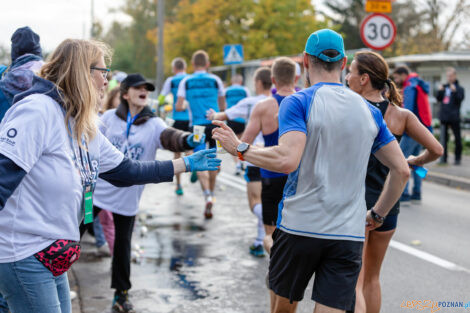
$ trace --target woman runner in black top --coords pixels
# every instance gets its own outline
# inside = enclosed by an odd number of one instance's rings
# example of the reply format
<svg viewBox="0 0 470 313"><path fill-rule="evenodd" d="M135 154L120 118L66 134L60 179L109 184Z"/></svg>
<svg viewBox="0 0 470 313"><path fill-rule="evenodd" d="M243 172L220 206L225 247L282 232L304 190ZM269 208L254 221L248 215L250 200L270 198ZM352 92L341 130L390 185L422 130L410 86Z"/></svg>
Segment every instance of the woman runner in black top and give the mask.
<svg viewBox="0 0 470 313"><path fill-rule="evenodd" d="M437 159L443 152L443 148L435 138L411 111L401 108L402 98L393 82L389 78L389 69L385 60L378 53L367 51L362 51L356 53L350 68L350 72L346 77L349 87L381 110L388 127L399 141L404 132L424 146L425 150L418 156L410 156L407 160L410 165L422 166L427 163ZM382 226L366 233L363 251L363 264L356 287L356 300L355 313L379 313L381 305L381 294L379 276L382 263L390 241L395 231L399 209L399 203L397 202L386 218ZM371 209L376 202L387 180L388 169L378 161L372 154L368 166L366 181L366 199L367 209Z"/></svg>

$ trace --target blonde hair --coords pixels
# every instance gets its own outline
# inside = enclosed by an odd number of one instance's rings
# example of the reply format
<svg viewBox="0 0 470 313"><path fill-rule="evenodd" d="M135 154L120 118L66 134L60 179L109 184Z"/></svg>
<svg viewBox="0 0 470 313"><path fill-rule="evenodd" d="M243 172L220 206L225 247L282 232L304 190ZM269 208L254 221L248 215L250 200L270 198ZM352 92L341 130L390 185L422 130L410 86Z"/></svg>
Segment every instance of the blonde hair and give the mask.
<svg viewBox="0 0 470 313"><path fill-rule="evenodd" d="M96 65L103 56L106 62L111 62L111 50L107 45L101 42L95 41L71 39L66 39L61 43L49 57L47 62L41 69L39 76L54 83L62 99L65 111L65 124L67 125L69 118L75 119L75 126L72 135L83 149L81 137L83 136L87 144L95 137L97 130L96 119L100 101L99 96L91 75L91 67Z"/></svg>

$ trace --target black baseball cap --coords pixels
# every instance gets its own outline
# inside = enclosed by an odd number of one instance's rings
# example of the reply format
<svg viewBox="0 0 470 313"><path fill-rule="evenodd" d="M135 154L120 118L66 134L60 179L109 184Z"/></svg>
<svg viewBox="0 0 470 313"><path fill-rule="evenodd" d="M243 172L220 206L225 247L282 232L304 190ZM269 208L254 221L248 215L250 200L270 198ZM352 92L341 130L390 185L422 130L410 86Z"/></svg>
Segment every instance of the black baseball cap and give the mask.
<svg viewBox="0 0 470 313"><path fill-rule="evenodd" d="M141 74L135 73L137 74L130 74L122 81L120 86L121 90L126 90L126 91L131 87L135 87L145 85L146 89L149 91L153 91L155 90L155 86L151 83L147 81L146 80Z"/></svg>

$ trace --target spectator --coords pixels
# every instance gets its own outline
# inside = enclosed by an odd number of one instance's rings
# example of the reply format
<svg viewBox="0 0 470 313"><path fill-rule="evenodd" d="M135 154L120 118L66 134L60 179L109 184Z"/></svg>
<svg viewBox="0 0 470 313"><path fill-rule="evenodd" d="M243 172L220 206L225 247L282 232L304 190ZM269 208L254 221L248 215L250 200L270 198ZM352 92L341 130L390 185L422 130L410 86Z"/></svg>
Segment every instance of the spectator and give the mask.
<svg viewBox="0 0 470 313"><path fill-rule="evenodd" d="M440 105L440 121L441 125L440 132L440 137L441 143L444 148L444 153L440 160L440 164L447 164L447 154L448 128L451 127L455 140L455 165L460 165L461 159L462 148L460 124L460 107L464 97L464 88L461 87L457 79L457 74L455 68L447 68L446 74L448 83L440 87L436 97Z"/></svg>
<svg viewBox="0 0 470 313"><path fill-rule="evenodd" d="M403 98L403 106L415 114L423 125L432 131L431 122L432 120L431 111L428 99L429 89L429 84L421 79L416 73L411 73L408 67L404 66L400 66L395 69L393 73L393 80L402 88ZM407 184L401 197L400 201L405 203L411 200L421 202L421 186L422 178L413 171L413 177L414 183L411 196L409 193ZM422 148L421 145L405 133L401 141L400 146L406 158L412 155L416 156L420 154Z"/></svg>

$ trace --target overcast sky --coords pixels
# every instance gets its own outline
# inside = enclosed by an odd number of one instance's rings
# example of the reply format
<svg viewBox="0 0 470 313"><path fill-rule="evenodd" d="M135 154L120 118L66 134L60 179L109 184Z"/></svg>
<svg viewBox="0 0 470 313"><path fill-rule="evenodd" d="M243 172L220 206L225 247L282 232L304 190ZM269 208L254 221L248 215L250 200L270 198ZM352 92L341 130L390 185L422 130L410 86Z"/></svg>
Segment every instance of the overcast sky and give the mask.
<svg viewBox="0 0 470 313"><path fill-rule="evenodd" d="M67 38L88 38L90 33L91 17L91 0L0 0L1 15L0 22L0 45L9 47L11 35L17 28L28 25L41 36L41 43L44 50L51 51L63 40ZM110 9L117 9L123 4L124 0L94 0L95 12L95 18L99 21L106 27L114 20L119 20L124 23L130 21L125 15L117 13L110 13ZM313 0L314 4L321 6L322 0ZM452 4L457 0L446 0Z"/></svg>

